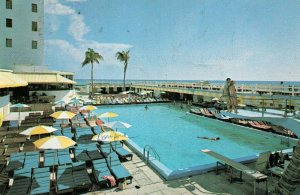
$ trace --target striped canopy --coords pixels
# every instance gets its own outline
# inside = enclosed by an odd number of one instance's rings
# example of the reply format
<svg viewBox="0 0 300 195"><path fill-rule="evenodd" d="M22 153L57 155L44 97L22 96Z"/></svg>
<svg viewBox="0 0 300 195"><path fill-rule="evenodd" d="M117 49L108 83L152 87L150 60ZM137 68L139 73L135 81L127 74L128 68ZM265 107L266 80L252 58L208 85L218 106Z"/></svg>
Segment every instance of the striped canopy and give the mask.
<svg viewBox="0 0 300 195"><path fill-rule="evenodd" d="M25 104L17 103L19 104L15 104L10 107L15 108L20 108L31 107Z"/></svg>
<svg viewBox="0 0 300 195"><path fill-rule="evenodd" d="M99 118L111 118L118 117L118 114L111 112L107 112L103 113L97 116Z"/></svg>
<svg viewBox="0 0 300 195"><path fill-rule="evenodd" d="M74 117L75 115L74 113L66 111L60 111L56 112L50 115L52 117L56 119L70 119Z"/></svg>
<svg viewBox="0 0 300 195"><path fill-rule="evenodd" d="M124 128L130 128L132 125L129 124L124 122L118 121L111 121L113 122L109 122L102 125L105 126L115 130L117 129Z"/></svg>
<svg viewBox="0 0 300 195"><path fill-rule="evenodd" d="M111 131L107 131L100 134L96 135L95 134L92 138L93 141L97 141L110 142L126 140L129 138L127 137L123 134L119 132Z"/></svg>
<svg viewBox="0 0 300 195"><path fill-rule="evenodd" d="M90 105L86 105L88 106L84 106L79 109L80 110L92 111L97 109L97 107Z"/></svg>
<svg viewBox="0 0 300 195"><path fill-rule="evenodd" d="M73 140L65 136L52 136L44 138L38 140L34 142L33 142L36 147L40 149L63 149L67 148L76 144Z"/></svg>
<svg viewBox="0 0 300 195"><path fill-rule="evenodd" d="M56 131L57 129L50 126L34 126L36 127L32 127L25 130L21 132L20 133L20 134L25 135L37 135L50 133Z"/></svg>

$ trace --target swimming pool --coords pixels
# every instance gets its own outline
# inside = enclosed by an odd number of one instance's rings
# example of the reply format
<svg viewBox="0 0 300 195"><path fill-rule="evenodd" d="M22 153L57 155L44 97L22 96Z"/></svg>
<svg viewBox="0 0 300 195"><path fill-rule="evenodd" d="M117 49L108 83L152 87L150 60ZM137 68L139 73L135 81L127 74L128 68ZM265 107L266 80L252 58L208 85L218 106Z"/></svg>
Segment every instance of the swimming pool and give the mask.
<svg viewBox="0 0 300 195"><path fill-rule="evenodd" d="M108 106L100 106L96 112L100 113L109 111L118 113L120 117L113 119L127 122L133 126L129 129L120 129L118 130L128 135L130 139L129 144L135 148L137 152L141 153L145 145L149 145L155 149L160 157L160 163L153 159L155 163L154 167L158 166L159 172L162 171L162 175L167 179L175 172L177 178L179 173L183 176L201 172L201 170L207 169L215 165L216 160L207 155L199 151L203 149L209 149L234 159L246 160L251 158L261 152L269 150L273 151L278 150L283 150L291 147L287 147L286 145L280 144L281 140L279 136L268 133L262 132L212 119L188 114L177 106L170 104L149 104L147 111L144 105ZM197 138L197 136L216 137L222 138L217 141L206 140ZM292 139L292 145L297 144Z"/></svg>

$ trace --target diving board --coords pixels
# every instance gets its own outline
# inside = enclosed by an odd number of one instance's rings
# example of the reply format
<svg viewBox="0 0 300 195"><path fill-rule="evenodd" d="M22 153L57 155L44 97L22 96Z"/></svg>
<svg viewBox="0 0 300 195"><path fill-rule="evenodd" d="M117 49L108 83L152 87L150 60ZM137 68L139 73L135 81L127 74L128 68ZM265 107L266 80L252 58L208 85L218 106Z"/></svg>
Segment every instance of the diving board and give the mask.
<svg viewBox="0 0 300 195"><path fill-rule="evenodd" d="M226 166L228 166L230 169L231 174L230 177L230 182L234 181L233 180L233 172L232 168L233 168L240 172L240 178L238 179L242 180L242 175L243 173L254 179L254 194L256 194L256 181L257 183L262 182L266 182L266 194L268 193L268 189L267 178L269 178L265 175L244 165L226 157L216 152L206 149L202 150L201 151L217 159L218 160L217 162L216 173L218 173L218 165L220 164Z"/></svg>

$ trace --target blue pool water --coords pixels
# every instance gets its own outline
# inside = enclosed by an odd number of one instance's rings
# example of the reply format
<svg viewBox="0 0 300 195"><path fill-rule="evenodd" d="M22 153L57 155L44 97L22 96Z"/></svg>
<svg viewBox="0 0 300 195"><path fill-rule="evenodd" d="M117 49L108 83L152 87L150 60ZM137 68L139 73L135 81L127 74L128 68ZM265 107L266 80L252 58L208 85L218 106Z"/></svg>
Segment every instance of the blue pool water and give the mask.
<svg viewBox="0 0 300 195"><path fill-rule="evenodd" d="M160 157L160 161L167 167L172 170L182 169L195 166L216 162L215 159L199 151L205 149L213 150L230 158L234 159L254 155L267 150L275 151L290 148L285 145L280 144L280 137L267 133L261 133L257 131L216 120L187 114L186 110L182 110L178 107L168 104L148 104L149 109L145 110L144 105L116 106L100 106L96 111L98 114L109 111L118 113L119 117L109 120L118 120L129 123L133 126L129 129L120 129L118 130L128 135L132 141L142 148L146 145L154 147ZM197 138L197 136L216 137L222 138L217 141L213 141Z"/></svg>

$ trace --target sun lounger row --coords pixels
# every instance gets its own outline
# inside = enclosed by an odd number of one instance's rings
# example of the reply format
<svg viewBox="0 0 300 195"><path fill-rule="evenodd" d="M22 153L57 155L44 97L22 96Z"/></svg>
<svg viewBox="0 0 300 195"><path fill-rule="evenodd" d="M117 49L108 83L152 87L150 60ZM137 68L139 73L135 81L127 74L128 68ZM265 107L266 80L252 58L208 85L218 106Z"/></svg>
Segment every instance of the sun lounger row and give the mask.
<svg viewBox="0 0 300 195"><path fill-rule="evenodd" d="M169 102L169 100L168 99L164 99L151 97L147 97L136 95L131 94L130 96L126 95L120 96L121 95L113 96L98 96L96 102L98 104L131 104L144 103L161 102Z"/></svg>
<svg viewBox="0 0 300 195"><path fill-rule="evenodd" d="M257 121L241 119L226 117L228 116L223 115L215 110L213 109L201 108L199 109L191 109L190 112L197 115L200 115L211 118L215 118L223 121L230 122L240 125L250 127L261 130L269 132L274 132L272 133L280 134L285 136L294 137L296 136L292 131L279 126L273 125L272 124L261 121Z"/></svg>
<svg viewBox="0 0 300 195"><path fill-rule="evenodd" d="M91 188L92 184L92 183L88 174L85 162L78 162L76 163L71 164L73 165L58 166L57 173L56 187L56 191L58 194L61 193L71 192L77 189L87 189Z"/></svg>

